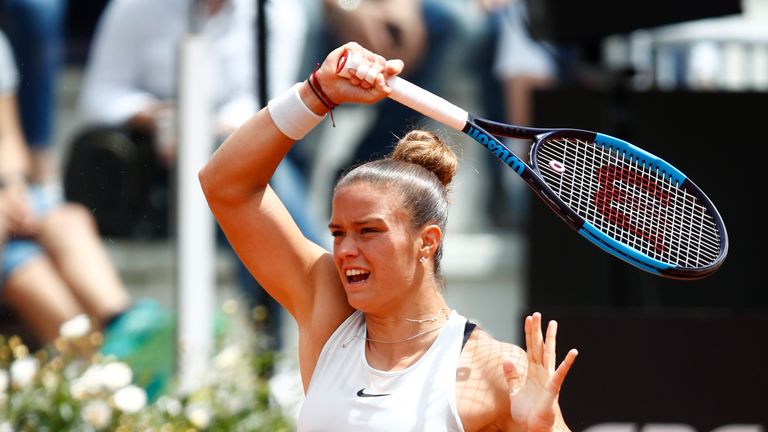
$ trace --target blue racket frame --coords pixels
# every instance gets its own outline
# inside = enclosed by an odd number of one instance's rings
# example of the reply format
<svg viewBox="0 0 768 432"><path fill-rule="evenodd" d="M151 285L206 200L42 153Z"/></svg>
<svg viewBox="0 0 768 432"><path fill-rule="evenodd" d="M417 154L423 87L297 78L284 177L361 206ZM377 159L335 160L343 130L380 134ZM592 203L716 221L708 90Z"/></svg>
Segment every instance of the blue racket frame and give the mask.
<svg viewBox="0 0 768 432"><path fill-rule="evenodd" d="M669 163L634 145L618 138L592 131L576 129L547 129L516 126L485 119L469 114L463 132L480 144L520 175L536 194L567 224L586 239L604 251L647 272L668 278L689 280L703 278L713 273L722 265L728 250L728 238L725 226L719 213L712 202L701 189L679 170ZM719 234L719 255L710 265L694 268L677 266L657 259L639 251L607 235L570 208L551 188L541 174L537 156L541 143L561 135L579 139L616 150L625 154L634 161L643 166L649 166L664 173L665 178L678 184L698 200L698 204L704 206L712 217ZM497 136L526 139L534 141L530 151L530 165L523 160L499 140Z"/></svg>

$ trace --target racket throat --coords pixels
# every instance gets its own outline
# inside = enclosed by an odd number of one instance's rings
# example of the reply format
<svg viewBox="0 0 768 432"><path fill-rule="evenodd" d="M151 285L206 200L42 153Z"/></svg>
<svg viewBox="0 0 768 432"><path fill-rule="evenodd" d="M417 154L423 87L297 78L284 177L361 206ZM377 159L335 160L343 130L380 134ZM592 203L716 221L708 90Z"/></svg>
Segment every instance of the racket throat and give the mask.
<svg viewBox="0 0 768 432"><path fill-rule="evenodd" d="M526 164L516 155L500 141L493 136L472 123L468 122L462 131L470 137L479 143L492 153L499 159L515 171L522 176L526 169Z"/></svg>

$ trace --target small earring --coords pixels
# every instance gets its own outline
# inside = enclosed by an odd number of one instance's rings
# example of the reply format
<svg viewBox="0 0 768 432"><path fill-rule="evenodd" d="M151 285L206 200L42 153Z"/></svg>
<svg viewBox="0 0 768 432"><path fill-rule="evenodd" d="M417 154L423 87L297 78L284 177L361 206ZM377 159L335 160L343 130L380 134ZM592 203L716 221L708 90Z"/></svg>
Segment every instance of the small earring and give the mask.
<svg viewBox="0 0 768 432"><path fill-rule="evenodd" d="M423 256L422 255L419 259L419 262L423 264L424 263L427 261L427 257Z"/></svg>

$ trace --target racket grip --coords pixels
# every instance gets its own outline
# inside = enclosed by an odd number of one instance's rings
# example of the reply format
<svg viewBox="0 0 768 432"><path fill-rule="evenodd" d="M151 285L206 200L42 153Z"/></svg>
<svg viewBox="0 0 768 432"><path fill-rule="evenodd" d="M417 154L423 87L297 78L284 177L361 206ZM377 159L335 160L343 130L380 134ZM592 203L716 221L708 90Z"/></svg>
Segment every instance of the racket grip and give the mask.
<svg viewBox="0 0 768 432"><path fill-rule="evenodd" d="M459 131L463 130L468 119L468 112L441 97L434 94L398 76L388 78L387 83L392 90L388 97L424 115ZM347 78L357 75L361 62L359 58L347 50L341 57L338 63L337 74L342 77Z"/></svg>

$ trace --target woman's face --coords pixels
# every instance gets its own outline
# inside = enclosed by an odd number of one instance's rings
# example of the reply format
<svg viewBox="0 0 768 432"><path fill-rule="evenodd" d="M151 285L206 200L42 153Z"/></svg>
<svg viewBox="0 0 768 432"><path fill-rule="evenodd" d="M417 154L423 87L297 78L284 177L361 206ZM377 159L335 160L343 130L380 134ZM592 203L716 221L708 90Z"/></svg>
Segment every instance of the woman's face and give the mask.
<svg viewBox="0 0 768 432"><path fill-rule="evenodd" d="M410 215L397 195L363 182L345 186L337 190L333 198L331 219L329 228L334 239L333 253L338 272L346 292L349 304L356 309L372 312L392 307L406 299L416 280L418 255L420 240L411 227Z"/></svg>

